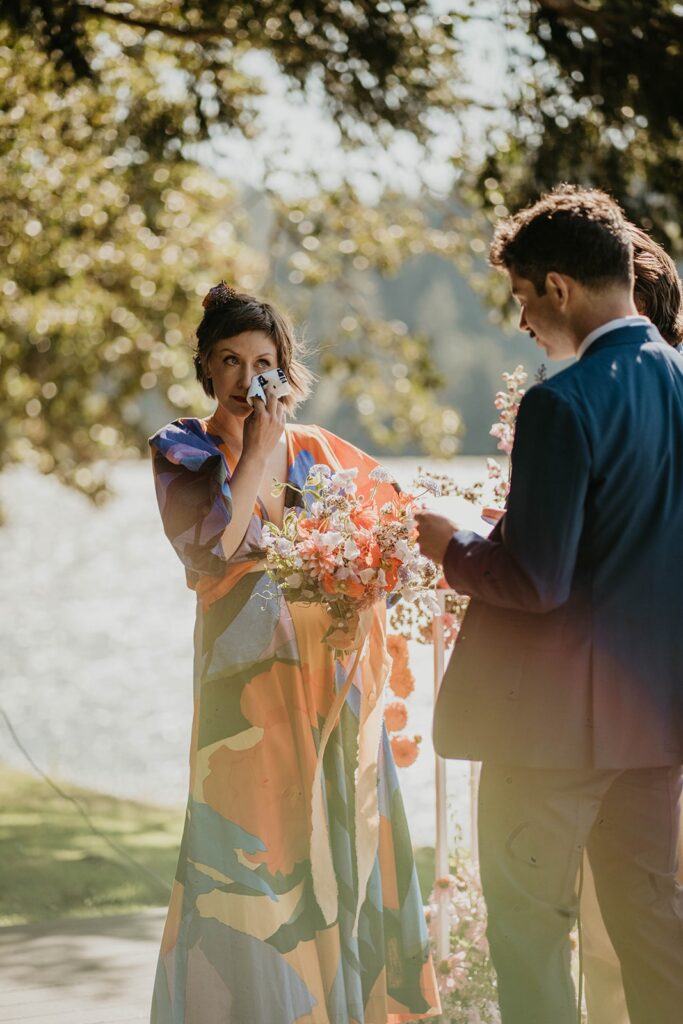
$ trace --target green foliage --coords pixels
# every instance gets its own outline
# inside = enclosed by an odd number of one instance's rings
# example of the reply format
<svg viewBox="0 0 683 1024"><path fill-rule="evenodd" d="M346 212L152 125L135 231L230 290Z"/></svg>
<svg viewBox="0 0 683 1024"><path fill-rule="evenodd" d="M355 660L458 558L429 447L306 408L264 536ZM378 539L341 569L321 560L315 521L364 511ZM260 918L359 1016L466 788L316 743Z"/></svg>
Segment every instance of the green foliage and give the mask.
<svg viewBox="0 0 683 1024"><path fill-rule="evenodd" d="M289 306L298 321L313 325L322 381L312 406L318 416L325 393L348 403L378 446L421 447L446 456L454 451L462 428L457 414L440 407L435 351L448 372L452 397L500 372L490 339L471 338L461 323L444 338L444 310L425 304L434 282L426 281L421 309L399 313L386 301L392 276L400 286L436 255L458 265L500 312L508 299L504 278L486 272L484 261L492 222L562 179L600 185L614 192L632 216L676 252L682 252L681 6L672 0L547 0L460 2L459 14L440 16L428 0L232 3L225 0L149 0L133 5L94 0L0 0L0 210L0 383L6 399L0 430L0 468L15 461L35 465L97 498L103 494L107 460L144 449L145 428L169 415L207 408L193 378L190 347L201 295L221 277ZM444 204L387 192L370 204L347 183L329 189L302 171L296 201L265 190L265 240L256 230L244 196L208 169L207 145L230 138L254 139L265 130L260 111L263 60L282 75L292 102L322 105L337 126L343 148L390 143L400 129L427 145L440 133L464 129L458 115L469 105L460 72L461 24L488 18L504 28L511 67L497 109L480 110L488 125L476 145L458 144L456 192Z"/></svg>
<svg viewBox="0 0 683 1024"><path fill-rule="evenodd" d="M272 196L274 213L273 250L287 269L287 281L306 302L299 318L307 320L321 299L328 309L319 343L321 372L333 381L339 394L353 402L357 414L374 443L385 449L402 448L416 439L425 451L446 457L456 452L461 425L459 414L440 405L436 397L445 382L434 363L430 338L425 333L411 333L403 320L383 318L376 288L378 279L396 274L415 257L429 253L450 256L460 248L456 234L431 227L423 205L406 203L404 195L385 193L373 207L363 202L349 184L332 191L320 191L311 199L288 204Z"/></svg>
<svg viewBox="0 0 683 1024"><path fill-rule="evenodd" d="M486 222L523 205L560 181L599 186L614 194L632 217L675 253L683 253L683 180L679 171L683 143L683 7L672 0L532 0L514 5L496 2L498 17L506 18L510 47L510 99L495 130L490 133L484 160L460 162L464 172L458 196L476 211L468 230L484 232Z"/></svg>
<svg viewBox="0 0 683 1024"><path fill-rule="evenodd" d="M318 300L315 285L331 282L340 295L350 280L346 268L297 271L313 244L328 255L334 248L352 271L394 272L411 253L394 221L395 202L373 213L350 193L340 209L335 195L324 195L310 231L297 204L292 211L274 194L269 219L278 235L283 222L296 230L280 274L277 251L251 246L252 225L234 188L192 159L193 145L231 127L249 137L261 130L253 103L261 90L259 78L243 71L242 59L256 43L275 60L294 90L320 89L347 141L372 129L385 139L395 123L425 138L427 111L452 103L453 41L451 20L431 17L425 3L390 4L233 5L222 3L148 3L132 7L27 1L3 5L0 26L2 101L0 105L0 204L3 214L0 247L0 380L7 402L0 432L0 467L18 461L51 472L99 500L106 492L106 462L145 449L144 410L156 401L158 417L206 408L193 376L190 341L200 313L199 298L220 278L289 303L302 318ZM436 377L428 357L426 339L405 339L401 328L375 321L367 308L363 344L372 378L377 358L393 360L389 338L400 337L397 356L416 358L408 392L398 380L392 408L372 430L389 443L411 435L435 450L457 425L457 416L427 424L424 410ZM344 336L329 332L345 372L344 393L353 397L353 342L345 355ZM347 261L339 238L350 238L357 255ZM372 388L379 400L386 376L386 364ZM337 362L327 350L323 370Z"/></svg>
<svg viewBox="0 0 683 1024"><path fill-rule="evenodd" d="M65 83L77 78L99 82L103 32L108 45L116 46L123 77L133 77L140 63L162 65L184 78L188 119L176 122L177 104L165 107L171 122L159 125L161 138L185 141L207 137L213 127L237 127L247 133L253 129L252 96L260 90L258 78L240 71L241 58L255 50L270 54L295 91L318 88L335 120L348 137L374 130L401 128L425 139L430 132L424 115L435 108L449 110L454 102L454 21L447 15L436 17L428 0L398 0L377 3L358 0L312 0L294 5L282 0L234 3L229 0L148 0L134 5L99 2L79 3L68 0L4 0L1 12L16 35L33 37ZM144 107L144 93L137 96Z"/></svg>
<svg viewBox="0 0 683 1024"><path fill-rule="evenodd" d="M23 462L51 471L90 494L101 494L102 481L97 461L141 445L139 394L160 387L172 405L182 409L191 403L191 352L187 345L198 297L222 273L249 283L258 260L239 240L242 213L231 189L200 167L179 159L167 165L153 160L136 143L122 117L120 94L131 86L115 61L101 69L102 90L95 94L87 81L57 88L54 70L27 39L2 49L3 105L0 116L3 145L0 155L0 203L2 207L0 297L0 382L6 402L1 426L0 463ZM151 101L152 84L141 71L135 87Z"/></svg>

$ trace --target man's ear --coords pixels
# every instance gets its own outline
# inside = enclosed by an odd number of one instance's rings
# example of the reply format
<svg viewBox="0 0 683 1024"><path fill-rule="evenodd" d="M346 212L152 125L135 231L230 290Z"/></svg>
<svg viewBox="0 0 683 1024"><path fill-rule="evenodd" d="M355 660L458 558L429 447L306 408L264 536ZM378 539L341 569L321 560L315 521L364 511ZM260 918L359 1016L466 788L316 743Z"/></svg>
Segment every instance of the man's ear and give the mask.
<svg viewBox="0 0 683 1024"><path fill-rule="evenodd" d="M568 303L570 297L571 287L571 280L565 275L554 271L547 273L545 281L545 286L546 292L553 302L556 308L564 310Z"/></svg>

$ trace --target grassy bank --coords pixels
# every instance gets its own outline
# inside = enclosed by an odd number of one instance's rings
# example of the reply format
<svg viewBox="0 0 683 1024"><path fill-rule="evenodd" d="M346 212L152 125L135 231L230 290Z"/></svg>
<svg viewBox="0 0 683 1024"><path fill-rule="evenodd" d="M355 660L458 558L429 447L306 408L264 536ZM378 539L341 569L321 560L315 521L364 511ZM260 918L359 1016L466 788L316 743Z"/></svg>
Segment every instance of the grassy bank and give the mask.
<svg viewBox="0 0 683 1024"><path fill-rule="evenodd" d="M176 863L183 817L183 810L169 810L66 785L66 792L76 797L97 828L112 839L118 847L159 878L159 882L115 853L100 836L94 835L75 806L57 794L41 779L0 766L0 926L65 917L126 913L140 908L165 904Z"/></svg>
<svg viewBox="0 0 683 1024"><path fill-rule="evenodd" d="M63 789L77 799L97 829L112 839L124 855L117 854L102 837L94 834L74 804L57 795L43 780L0 765L0 926L67 917L128 913L145 907L165 905L175 869L183 819L183 809L173 810L122 799L67 784ZM432 848L419 848L414 855L424 899L427 895L434 879ZM126 861L125 853L136 860L142 869Z"/></svg>

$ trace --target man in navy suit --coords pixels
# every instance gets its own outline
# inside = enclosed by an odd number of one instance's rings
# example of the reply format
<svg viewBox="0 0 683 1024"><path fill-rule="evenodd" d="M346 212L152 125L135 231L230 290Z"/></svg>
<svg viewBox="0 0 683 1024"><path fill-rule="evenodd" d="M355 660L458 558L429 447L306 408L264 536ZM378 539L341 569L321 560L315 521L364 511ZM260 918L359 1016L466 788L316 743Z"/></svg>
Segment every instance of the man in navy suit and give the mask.
<svg viewBox="0 0 683 1024"><path fill-rule="evenodd" d="M418 516L422 552L442 563L449 585L472 598L435 710L434 741L440 755L482 761L479 814L481 877L489 913L489 943L497 974L503 1024L575 1024L576 1002L570 971L569 933L577 912L576 880L585 846L591 864L602 913L621 965L631 1024L679 1024L683 1016L683 899L675 880L683 737L683 361L633 305L632 245L622 211L605 193L562 186L497 227L490 262L506 271L520 310L520 324L553 359L578 358L571 366L528 391L520 405L512 458L512 479L506 514L487 540L431 512Z"/></svg>

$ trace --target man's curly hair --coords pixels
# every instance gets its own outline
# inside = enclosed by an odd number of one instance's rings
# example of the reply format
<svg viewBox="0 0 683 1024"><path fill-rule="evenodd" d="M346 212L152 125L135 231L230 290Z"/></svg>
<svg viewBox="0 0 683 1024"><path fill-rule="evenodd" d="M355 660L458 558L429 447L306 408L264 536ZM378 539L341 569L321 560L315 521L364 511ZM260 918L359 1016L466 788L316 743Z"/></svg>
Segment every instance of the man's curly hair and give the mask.
<svg viewBox="0 0 683 1024"><path fill-rule="evenodd" d="M562 273L589 287L597 289L619 282L629 285L633 277L631 240L627 221L618 203L603 191L564 184L557 187L534 203L498 224L490 247L489 260L494 267L510 269L533 283L539 296L544 294L547 274L551 272Z"/></svg>

